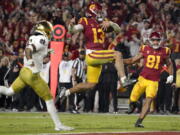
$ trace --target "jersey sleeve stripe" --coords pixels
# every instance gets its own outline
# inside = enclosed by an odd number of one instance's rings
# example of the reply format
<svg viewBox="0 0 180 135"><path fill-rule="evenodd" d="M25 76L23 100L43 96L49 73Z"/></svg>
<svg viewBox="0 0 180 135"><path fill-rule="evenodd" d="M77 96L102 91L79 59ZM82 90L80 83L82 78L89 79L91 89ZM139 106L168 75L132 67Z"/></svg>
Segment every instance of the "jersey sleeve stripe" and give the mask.
<svg viewBox="0 0 180 135"><path fill-rule="evenodd" d="M111 56L95 56L91 54L88 54L88 56L94 59L113 59L115 57Z"/></svg>

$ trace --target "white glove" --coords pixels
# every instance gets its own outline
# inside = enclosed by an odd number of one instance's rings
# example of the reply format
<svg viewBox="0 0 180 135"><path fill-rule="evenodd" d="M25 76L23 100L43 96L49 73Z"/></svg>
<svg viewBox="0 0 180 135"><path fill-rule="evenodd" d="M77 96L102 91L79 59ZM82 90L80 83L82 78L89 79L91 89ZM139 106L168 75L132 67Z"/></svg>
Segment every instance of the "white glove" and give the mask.
<svg viewBox="0 0 180 135"><path fill-rule="evenodd" d="M167 78L166 84L174 82L173 81L173 75L169 75Z"/></svg>

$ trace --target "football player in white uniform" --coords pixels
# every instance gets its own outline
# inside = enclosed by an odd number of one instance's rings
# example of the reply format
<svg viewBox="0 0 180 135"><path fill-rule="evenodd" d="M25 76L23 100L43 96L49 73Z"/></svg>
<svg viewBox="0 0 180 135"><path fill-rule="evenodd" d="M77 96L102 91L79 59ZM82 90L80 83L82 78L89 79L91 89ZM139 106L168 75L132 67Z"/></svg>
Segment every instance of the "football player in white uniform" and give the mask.
<svg viewBox="0 0 180 135"><path fill-rule="evenodd" d="M10 96L20 91L27 85L28 85L33 88L37 95L43 99L46 103L47 109L55 125L55 130L59 131L64 130L72 130L73 128L65 126L61 123L57 114L57 113L50 90L47 83L40 77L40 73L43 67L43 59L48 53L48 46L49 42L53 28L52 24L49 22L45 20L41 21L36 24L35 25L32 30L32 33L28 41L27 45L25 49L24 66L21 70L19 75L17 78L9 88L2 86L0 86L0 94L4 94L5 95Z"/></svg>

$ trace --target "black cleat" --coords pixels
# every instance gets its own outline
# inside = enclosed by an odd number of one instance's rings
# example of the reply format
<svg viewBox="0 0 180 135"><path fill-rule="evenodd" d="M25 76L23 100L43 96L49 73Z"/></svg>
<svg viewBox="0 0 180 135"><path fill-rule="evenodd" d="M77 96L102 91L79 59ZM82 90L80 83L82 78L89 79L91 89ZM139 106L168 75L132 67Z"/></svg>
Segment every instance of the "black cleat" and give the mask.
<svg viewBox="0 0 180 135"><path fill-rule="evenodd" d="M133 113L137 106L137 102L131 102L129 105L128 111L125 113L129 114Z"/></svg>
<svg viewBox="0 0 180 135"><path fill-rule="evenodd" d="M127 79L122 83L122 87L126 87L133 84L138 80L135 79Z"/></svg>
<svg viewBox="0 0 180 135"><path fill-rule="evenodd" d="M135 126L136 127L141 128L145 128L144 127L142 124L143 119L140 118L136 121Z"/></svg>
<svg viewBox="0 0 180 135"><path fill-rule="evenodd" d="M64 87L62 87L57 95L55 99L55 104L59 101L64 101L66 98L65 94L66 90L66 88Z"/></svg>
<svg viewBox="0 0 180 135"><path fill-rule="evenodd" d="M143 123L137 123L136 122L135 127L139 128L143 128L145 127L141 124Z"/></svg>

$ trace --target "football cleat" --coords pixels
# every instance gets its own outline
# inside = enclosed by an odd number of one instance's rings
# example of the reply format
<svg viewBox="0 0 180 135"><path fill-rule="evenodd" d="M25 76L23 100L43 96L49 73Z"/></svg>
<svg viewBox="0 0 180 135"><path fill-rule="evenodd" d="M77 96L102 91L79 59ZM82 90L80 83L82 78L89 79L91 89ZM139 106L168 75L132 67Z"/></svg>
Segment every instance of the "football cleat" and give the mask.
<svg viewBox="0 0 180 135"><path fill-rule="evenodd" d="M142 128L143 128L145 127L141 124L143 123L135 123L135 127Z"/></svg>
<svg viewBox="0 0 180 135"><path fill-rule="evenodd" d="M135 126L136 127L141 128L145 128L144 127L142 124L143 119L140 119L140 118L136 121Z"/></svg>
<svg viewBox="0 0 180 135"><path fill-rule="evenodd" d="M129 107L127 113L128 114L129 114L133 113L137 106L137 102L131 102L129 105Z"/></svg>
<svg viewBox="0 0 180 135"><path fill-rule="evenodd" d="M63 87L60 89L60 91L57 95L55 99L55 104L59 103L58 102L58 101L62 100L60 101L64 101L66 97L65 95L66 89L67 88Z"/></svg>
<svg viewBox="0 0 180 135"><path fill-rule="evenodd" d="M60 92L59 97L61 101L64 101L66 98L66 90L68 90L64 87L63 87Z"/></svg>
<svg viewBox="0 0 180 135"><path fill-rule="evenodd" d="M127 79L123 82L122 83L122 87L126 87L130 85L131 85L137 81L136 79Z"/></svg>
<svg viewBox="0 0 180 135"><path fill-rule="evenodd" d="M62 125L59 127L55 127L55 130L58 131L70 131L75 129L73 128L68 126Z"/></svg>

